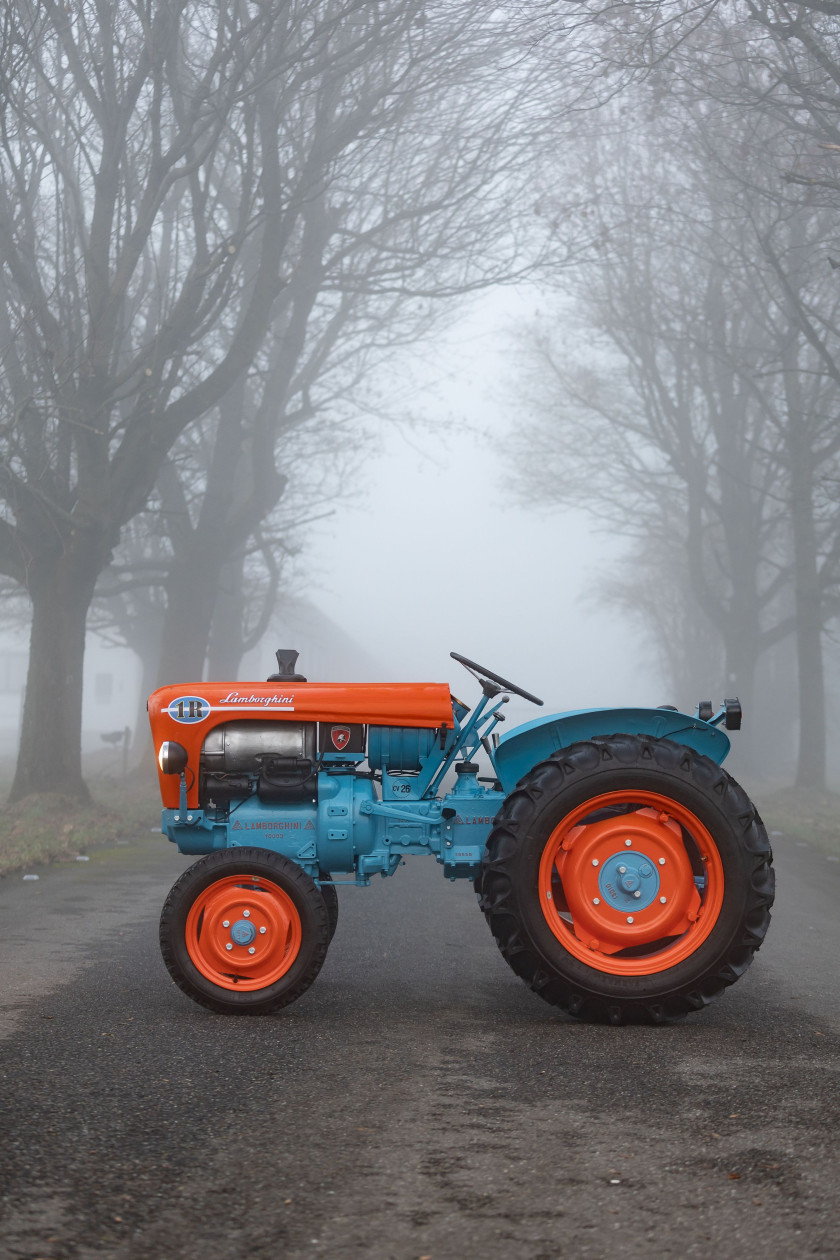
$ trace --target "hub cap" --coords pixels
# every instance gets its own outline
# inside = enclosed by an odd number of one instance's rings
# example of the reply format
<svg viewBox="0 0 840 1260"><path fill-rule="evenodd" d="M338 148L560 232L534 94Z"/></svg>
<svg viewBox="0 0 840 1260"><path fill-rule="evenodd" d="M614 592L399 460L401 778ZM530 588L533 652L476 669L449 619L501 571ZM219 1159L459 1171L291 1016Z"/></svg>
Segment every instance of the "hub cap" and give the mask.
<svg viewBox="0 0 840 1260"><path fill-rule="evenodd" d="M660 882L656 869L645 855L636 851L628 850L615 854L607 860L601 869L598 881L602 896L608 900L610 905L619 910L638 910L646 908L657 896Z"/></svg>
<svg viewBox="0 0 840 1260"><path fill-rule="evenodd" d="M567 950L596 969L619 975L643 975L665 970L689 956L709 934L720 913L723 896L723 865L711 835L696 816L676 801L656 793L637 791L607 793L591 799L565 817L552 832L543 852L539 875L541 909L550 929Z"/></svg>
<svg viewBox="0 0 840 1260"><path fill-rule="evenodd" d="M276 884L260 876L234 875L217 880L197 896L187 916L185 942L192 962L204 977L220 987L232 990L251 991L269 987L290 969L300 950L302 935L300 916L290 896Z"/></svg>
<svg viewBox="0 0 840 1260"><path fill-rule="evenodd" d="M237 921L230 930L230 935L232 940L235 944L247 946L252 944L257 934L257 930L253 922L244 918Z"/></svg>

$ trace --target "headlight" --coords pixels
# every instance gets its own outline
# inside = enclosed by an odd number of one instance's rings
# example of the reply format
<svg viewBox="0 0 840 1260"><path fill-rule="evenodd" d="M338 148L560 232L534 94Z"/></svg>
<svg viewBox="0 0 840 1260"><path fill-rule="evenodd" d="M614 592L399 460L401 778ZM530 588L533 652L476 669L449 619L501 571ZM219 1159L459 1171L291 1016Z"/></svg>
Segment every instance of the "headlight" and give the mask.
<svg viewBox="0 0 840 1260"><path fill-rule="evenodd" d="M188 759L187 751L178 743L174 741L164 741L161 746L158 755L158 763L162 774L181 774L186 767Z"/></svg>

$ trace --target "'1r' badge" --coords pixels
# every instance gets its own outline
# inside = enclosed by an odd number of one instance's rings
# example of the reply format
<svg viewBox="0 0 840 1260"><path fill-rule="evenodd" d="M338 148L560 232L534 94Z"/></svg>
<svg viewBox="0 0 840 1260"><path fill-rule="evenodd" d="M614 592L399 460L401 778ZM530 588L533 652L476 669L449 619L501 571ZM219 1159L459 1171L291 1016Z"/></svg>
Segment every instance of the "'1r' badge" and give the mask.
<svg viewBox="0 0 840 1260"><path fill-rule="evenodd" d="M203 721L210 714L211 706L206 699L195 696L183 696L172 700L167 709L168 716L173 720L180 723L189 724Z"/></svg>
<svg viewBox="0 0 840 1260"><path fill-rule="evenodd" d="M351 732L349 728L345 726L332 726L330 733L331 741L333 746L336 750L341 751L346 747L350 740Z"/></svg>

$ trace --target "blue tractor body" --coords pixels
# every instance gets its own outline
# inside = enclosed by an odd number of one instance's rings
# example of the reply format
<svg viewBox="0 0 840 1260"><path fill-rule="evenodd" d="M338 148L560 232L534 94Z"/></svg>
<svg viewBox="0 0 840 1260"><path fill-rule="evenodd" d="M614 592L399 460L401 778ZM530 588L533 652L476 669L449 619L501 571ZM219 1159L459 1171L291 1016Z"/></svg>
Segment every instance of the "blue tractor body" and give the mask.
<svg viewBox="0 0 840 1260"><path fill-rule="evenodd" d="M730 740L717 726L727 715L723 708L708 721L667 708L602 708L553 714L525 723L494 740L495 729L505 717L501 711L506 699L492 683L472 712L455 700L453 729L441 737L432 729L369 727L366 752L324 752L312 793L302 799L266 799L259 793L257 765L243 786L248 794L229 800L223 809L188 809L184 782L180 806L163 810L162 830L183 854L203 855L217 850L256 846L277 852L301 866L317 883L324 873L353 876L344 881L367 886L372 875L392 876L407 855L433 855L449 879L476 879L493 820L506 796L533 766L574 743L619 732L674 740L721 763L729 752ZM479 781L479 767L471 759L484 748L493 771L490 783ZM452 770L456 781L444 792L441 787Z"/></svg>

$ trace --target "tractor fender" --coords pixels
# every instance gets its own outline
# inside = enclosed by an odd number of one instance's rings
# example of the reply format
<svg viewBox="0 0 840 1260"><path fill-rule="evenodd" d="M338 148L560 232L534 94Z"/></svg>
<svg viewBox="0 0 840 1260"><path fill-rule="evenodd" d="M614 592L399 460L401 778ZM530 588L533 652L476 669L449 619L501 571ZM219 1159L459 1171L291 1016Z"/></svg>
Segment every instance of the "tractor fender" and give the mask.
<svg viewBox="0 0 840 1260"><path fill-rule="evenodd" d="M495 752L495 770L506 794L511 792L519 780L537 764L559 750L578 742L619 733L648 735L656 739L667 739L687 746L721 764L729 752L730 740L723 731L697 718L674 710L639 708L601 708L546 715L513 729L502 736Z"/></svg>

